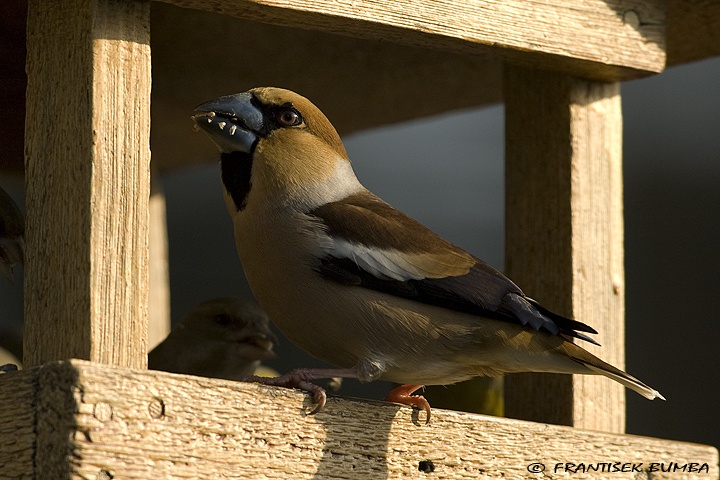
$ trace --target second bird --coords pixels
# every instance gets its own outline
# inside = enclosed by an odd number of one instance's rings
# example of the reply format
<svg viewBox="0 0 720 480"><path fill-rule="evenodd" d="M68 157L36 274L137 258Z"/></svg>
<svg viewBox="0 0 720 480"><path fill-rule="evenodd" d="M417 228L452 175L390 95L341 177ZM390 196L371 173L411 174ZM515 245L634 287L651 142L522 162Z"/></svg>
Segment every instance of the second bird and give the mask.
<svg viewBox="0 0 720 480"><path fill-rule="evenodd" d="M261 361L275 358L272 348L277 341L270 329L267 315L254 303L229 296L205 301L194 307L170 333L164 340L151 351L148 357L149 369L215 378L234 380L242 380L256 371Z"/></svg>

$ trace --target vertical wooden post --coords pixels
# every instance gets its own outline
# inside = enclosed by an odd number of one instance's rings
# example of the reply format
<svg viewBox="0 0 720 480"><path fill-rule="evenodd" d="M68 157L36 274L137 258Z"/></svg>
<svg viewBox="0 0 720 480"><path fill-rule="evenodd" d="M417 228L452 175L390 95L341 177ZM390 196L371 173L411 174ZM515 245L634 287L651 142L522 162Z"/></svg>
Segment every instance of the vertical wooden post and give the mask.
<svg viewBox="0 0 720 480"><path fill-rule="evenodd" d="M149 281L148 336L148 350L151 350L169 334L171 324L170 307L170 300L167 223L165 195L157 171L153 170L152 175L149 208L150 221L149 226Z"/></svg>
<svg viewBox="0 0 720 480"><path fill-rule="evenodd" d="M26 150L26 207L27 211L25 285L25 366L33 366L52 360L73 357L122 366L141 367L146 366L147 335L148 233L150 93L149 1L75 0L56 1L30 0L28 8Z"/></svg>
<svg viewBox="0 0 720 480"><path fill-rule="evenodd" d="M558 74L508 66L505 74L506 156L506 271L528 294L555 311L575 318L596 328L602 348L582 342L583 347L619 368L624 368L624 284L621 153L622 126L619 84L583 80ZM506 416L618 433L625 429L625 394L623 387L603 377L594 376L539 374L519 374L506 377Z"/></svg>

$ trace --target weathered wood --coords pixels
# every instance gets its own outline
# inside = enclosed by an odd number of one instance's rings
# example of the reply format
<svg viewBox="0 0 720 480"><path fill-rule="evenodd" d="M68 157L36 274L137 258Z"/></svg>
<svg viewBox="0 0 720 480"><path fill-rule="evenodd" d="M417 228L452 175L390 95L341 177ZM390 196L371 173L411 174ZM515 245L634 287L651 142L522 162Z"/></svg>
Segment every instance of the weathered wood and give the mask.
<svg viewBox="0 0 720 480"><path fill-rule="evenodd" d="M170 304L170 291L168 238L165 195L158 173L153 170L151 182L151 192L149 202L149 299L148 312L148 351L151 350L169 334L171 325Z"/></svg>
<svg viewBox="0 0 720 480"><path fill-rule="evenodd" d="M150 53L149 48L149 1L78 0L54 2L36 0L29 3L28 24L26 151L26 207L27 213L25 283L25 366L34 366L50 360L77 357L112 364L140 367L146 365L148 254L149 142Z"/></svg>
<svg viewBox="0 0 720 480"><path fill-rule="evenodd" d="M429 478L417 468L422 460L434 463L434 478L535 477L526 469L537 461L543 463L548 478L567 478L565 464L635 463L638 470L648 471L654 463L696 464L704 472L653 473L651 478L718 478L718 450L707 446L627 435L619 435L434 409L431 424L425 425L410 408L387 403L330 398L325 410L316 416L306 415L311 407L307 396L293 390L142 370L133 370L72 360L0 377L0 390L6 406L0 414L0 429L8 434L0 437L0 463L13 472L28 471L27 450L22 450L24 460L8 453L7 447L34 438L37 451L35 468L46 478L182 479L199 478ZM34 415L19 416L7 414L19 408L26 412L32 404L38 429L27 428ZM612 478L645 478L641 472L612 473ZM580 474L571 478L608 478L608 474Z"/></svg>
<svg viewBox="0 0 720 480"><path fill-rule="evenodd" d="M624 282L621 154L622 150L622 124L619 85L581 80L558 74L519 68L507 68L505 82L506 146L506 271L528 294L553 310L595 327L601 348L581 341L584 348L619 368L624 368ZM509 375L506 380L506 416L613 432L623 432L625 427L625 390L618 384L600 376L539 375Z"/></svg>
<svg viewBox="0 0 720 480"><path fill-rule="evenodd" d="M317 0L162 0L179 6L214 11L261 22L360 37L380 39L400 43L471 54L492 53L516 63L563 71L585 77L608 80L628 79L661 71L665 64L664 41L665 10L664 1L580 0L559 2L548 0L497 0L478 2L459 0L441 0L430 2L422 0L370 0L359 2L344 2Z"/></svg>
<svg viewBox="0 0 720 480"><path fill-rule="evenodd" d="M667 41L667 65L676 65L720 55L720 2L713 0L668 0Z"/></svg>
<svg viewBox="0 0 720 480"><path fill-rule="evenodd" d="M0 477L4 479L31 479L35 470L34 461L36 433L35 429L36 421L36 413L34 401L38 392L37 378L39 373L39 368L4 374L0 374L0 405L4 406L0 410Z"/></svg>

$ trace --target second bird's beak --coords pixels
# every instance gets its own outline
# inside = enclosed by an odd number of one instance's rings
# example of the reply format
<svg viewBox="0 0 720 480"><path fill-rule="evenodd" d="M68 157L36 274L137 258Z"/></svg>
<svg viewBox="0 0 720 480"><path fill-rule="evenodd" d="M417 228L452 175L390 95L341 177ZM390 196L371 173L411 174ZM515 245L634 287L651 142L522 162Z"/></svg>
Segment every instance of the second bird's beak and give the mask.
<svg viewBox="0 0 720 480"><path fill-rule="evenodd" d="M248 93L241 93L236 95L224 96L204 103L195 108L192 118L198 126L206 132L222 152L227 153L235 152L252 153L254 146L258 139L259 132L264 129L264 118L262 113L252 102L252 95Z"/></svg>

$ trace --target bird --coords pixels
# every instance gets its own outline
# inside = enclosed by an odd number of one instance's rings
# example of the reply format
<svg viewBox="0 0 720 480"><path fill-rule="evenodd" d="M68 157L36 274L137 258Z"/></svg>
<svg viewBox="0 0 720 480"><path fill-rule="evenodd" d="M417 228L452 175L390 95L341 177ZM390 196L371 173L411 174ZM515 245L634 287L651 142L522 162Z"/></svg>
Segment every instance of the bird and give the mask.
<svg viewBox="0 0 720 480"><path fill-rule="evenodd" d="M192 117L197 129L205 132L220 151L220 173L225 203L233 223L236 248L252 294L283 334L312 356L331 364L332 368L296 369L275 379L248 378L264 384L299 388L310 392L317 405L311 413L318 413L327 402L324 390L311 382L326 377L354 378L364 382L380 379L401 384L390 392L385 400L424 409L429 423L431 409L428 400L415 392L425 385L451 384L479 376L493 377L516 372L548 372L572 374L599 374L610 378L649 399L664 397L656 390L576 345L574 339L599 344L589 336L597 331L582 322L554 313L527 295L500 271L446 240L366 189L357 178L339 134L323 113L310 100L290 90L273 87L260 87L241 93L219 97L195 107Z"/></svg>
<svg viewBox="0 0 720 480"><path fill-rule="evenodd" d="M12 282L14 278L13 274L15 265L24 265L24 234L25 226L24 217L17 205L4 189L0 187L0 269L5 276Z"/></svg>
<svg viewBox="0 0 720 480"><path fill-rule="evenodd" d="M173 328L168 336L149 353L147 366L151 369L191 375L240 381L251 375L261 367L260 362L274 358L273 346L277 343L277 338L270 329L268 317L260 307L253 302L239 299L235 297L223 297L204 301L196 306Z"/></svg>

